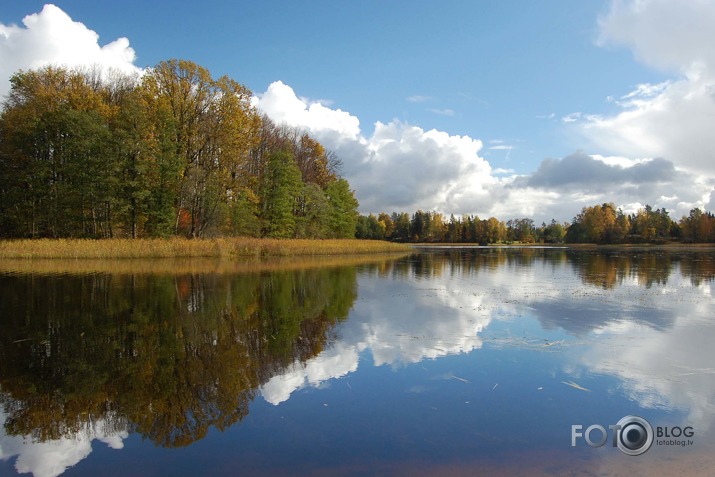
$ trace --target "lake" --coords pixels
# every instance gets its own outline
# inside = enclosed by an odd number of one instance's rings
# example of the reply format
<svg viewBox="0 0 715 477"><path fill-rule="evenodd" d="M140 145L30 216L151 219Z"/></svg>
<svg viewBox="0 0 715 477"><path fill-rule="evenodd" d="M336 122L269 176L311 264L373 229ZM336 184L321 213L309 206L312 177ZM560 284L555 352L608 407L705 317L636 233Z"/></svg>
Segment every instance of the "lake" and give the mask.
<svg viewBox="0 0 715 477"><path fill-rule="evenodd" d="M422 248L407 256L265 262L163 261L8 261L0 265L0 475L68 476L319 475L704 475L715 469L713 422L715 418L715 253L711 250L516 248L483 247ZM628 431L637 425L649 443Z"/></svg>

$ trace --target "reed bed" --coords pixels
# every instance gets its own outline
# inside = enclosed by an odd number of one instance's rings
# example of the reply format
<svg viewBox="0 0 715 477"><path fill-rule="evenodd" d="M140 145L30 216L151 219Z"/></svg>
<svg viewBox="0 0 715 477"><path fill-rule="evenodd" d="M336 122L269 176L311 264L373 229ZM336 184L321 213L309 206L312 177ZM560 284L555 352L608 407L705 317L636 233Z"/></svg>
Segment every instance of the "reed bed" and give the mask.
<svg viewBox="0 0 715 477"><path fill-rule="evenodd" d="M386 268L391 261L404 256L410 252L349 255L298 256L284 257L247 257L228 260L217 258L174 258L140 259L8 259L0 260L0 273L21 274L63 275L107 274L128 275L161 274L165 275L216 274L256 273L269 271L292 271L316 268L325 268L369 265L382 269Z"/></svg>
<svg viewBox="0 0 715 477"><path fill-rule="evenodd" d="M245 238L186 239L178 238L168 239L32 239L0 241L0 259L120 259L143 258L200 258L277 257L366 254L404 252L410 250L407 245L378 241L342 239L322 240L296 239L288 240Z"/></svg>

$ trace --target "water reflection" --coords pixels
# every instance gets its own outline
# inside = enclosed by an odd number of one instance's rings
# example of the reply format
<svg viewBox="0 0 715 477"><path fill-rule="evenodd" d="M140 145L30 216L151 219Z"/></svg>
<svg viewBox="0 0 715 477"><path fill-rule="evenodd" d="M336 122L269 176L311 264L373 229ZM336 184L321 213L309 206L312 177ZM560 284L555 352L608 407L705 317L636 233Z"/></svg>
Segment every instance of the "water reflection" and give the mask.
<svg viewBox="0 0 715 477"><path fill-rule="evenodd" d="M356 296L356 267L346 267L236 275L194 274L170 275L0 275L0 301L3 315L0 341L0 400L4 430L0 458L20 453L16 469L42 475L56 475L88 454L91 439L104 440L117 449L128 432L136 432L160 446L171 447L185 446L205 436L210 426L222 430L244 418L259 386L294 361L303 362L317 355L334 340L331 330L335 323L346 318ZM50 465L31 456L44 450L62 459ZM24 453L18 449L18 439L37 443L52 442L52 446L35 446Z"/></svg>
<svg viewBox="0 0 715 477"><path fill-rule="evenodd" d="M488 347L557 352L559 369L551 371L554 383L589 381L588 387L599 395L619 395L648 411L683 413L679 418L696 427L702 443L715 415L715 347L715 326L712 320L715 261L711 252L608 252L494 249L474 251L464 250L430 251L393 264L393 268L377 272L367 269L358 276L360 295L349 320L337 326L341 339L333 349L327 350L306 366L297 365L270 380L261 390L265 399L276 405L286 401L298 390L359 371L359 367L388 365L398 371L411 364ZM549 330L561 330L563 342L547 341L541 335L519 334L520 320L531 316L537 318L546 337ZM581 419L579 402L565 401L561 413ZM530 371L511 368L503 379L523 380ZM507 323L508 334L492 331L495 322ZM425 392L423 384L411 386L409 392ZM489 428L490 439L505 431ZM445 378L463 379L457 374L446 374ZM617 378L616 384L603 378ZM532 405L526 397L523 406Z"/></svg>
<svg viewBox="0 0 715 477"><path fill-rule="evenodd" d="M622 395L644 409L683 412L704 433L715 415L714 327L712 321L715 255L710 251L688 252L649 250L578 251L563 249L447 249L423 251L395 261L315 268L275 269L253 272L166 270L156 273L75 272L67 274L0 273L0 405L0 460L16 456L16 471L55 476L90 455L92 439L116 449L134 432L161 447L184 447L204 438L212 427L222 431L247 418L250 404L259 397L276 407L291 400L301 390L322 387L332 379L358 375L371 366L390 368L397 376L415 365L473 353L484 358L493 351L499 359L511 360L505 347L554 352L553 381L593 379L593 391ZM482 430L489 439L510 442L498 426ZM425 393L427 385L404 378L410 394ZM418 432L441 434L436 427L420 430L406 420L395 423ZM513 380L524 380L529 370L512 367L509 372ZM540 323L537 330L521 331L530 317ZM462 378L454 368L441 376L454 382ZM617 384L598 384L593 376L614 378ZM563 339L560 345L544 341L541 335Z"/></svg>
<svg viewBox="0 0 715 477"><path fill-rule="evenodd" d="M30 436L9 434L6 427L5 433L0 433L0 459L6 459L16 456L15 468L18 473L31 473L37 476L50 477L62 474L68 467L72 467L88 456L92 450L92 441L96 440L105 444L113 449L123 449L125 440L128 436L128 422L124 419L111 414L95 420L85 420L79 429L75 428L61 437L43 440L33 440ZM8 419L7 414L0 412L0 425L8 425Z"/></svg>

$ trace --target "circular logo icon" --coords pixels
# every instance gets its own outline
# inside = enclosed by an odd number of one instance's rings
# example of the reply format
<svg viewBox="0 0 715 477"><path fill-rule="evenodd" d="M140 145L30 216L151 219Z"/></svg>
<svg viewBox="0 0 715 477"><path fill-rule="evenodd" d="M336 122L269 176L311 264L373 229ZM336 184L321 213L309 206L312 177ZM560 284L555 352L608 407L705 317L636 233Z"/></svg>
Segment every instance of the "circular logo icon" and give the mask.
<svg viewBox="0 0 715 477"><path fill-rule="evenodd" d="M628 455L635 456L643 454L651 447L654 437L653 428L647 420L637 416L626 416L617 422L617 447L624 453Z"/></svg>

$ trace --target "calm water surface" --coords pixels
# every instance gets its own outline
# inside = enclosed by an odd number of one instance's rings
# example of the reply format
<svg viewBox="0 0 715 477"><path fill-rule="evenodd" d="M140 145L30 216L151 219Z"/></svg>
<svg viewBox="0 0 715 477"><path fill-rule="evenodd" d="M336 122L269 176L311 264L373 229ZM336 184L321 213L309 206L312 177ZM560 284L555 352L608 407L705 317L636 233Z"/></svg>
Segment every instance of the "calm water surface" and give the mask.
<svg viewBox="0 0 715 477"><path fill-rule="evenodd" d="M425 248L410 256L359 263L287 263L248 267L230 265L120 262L100 265L50 262L0 264L0 475L31 474L35 476L293 475L710 475L715 467L715 339L715 253L642 250L597 252L560 249ZM691 438L657 439L644 455L628 457L610 443L594 449L579 437L572 448L572 426L610 425L627 415L643 416L656 429L693 429Z"/></svg>

